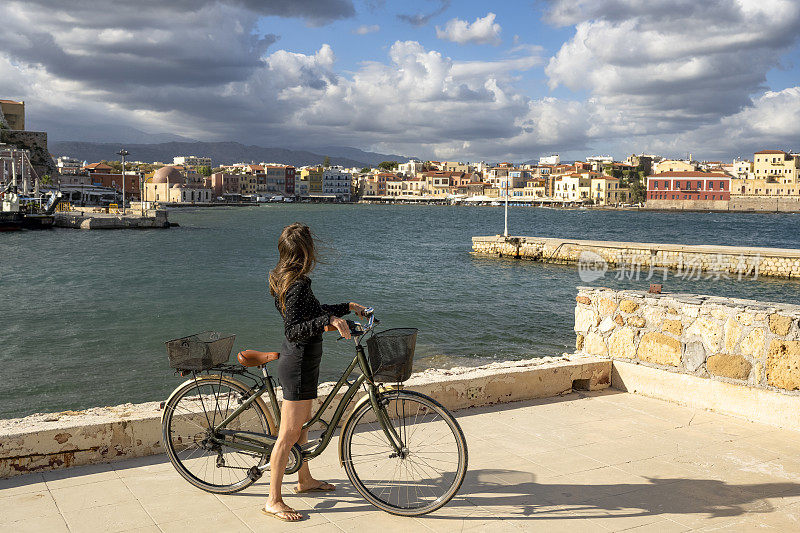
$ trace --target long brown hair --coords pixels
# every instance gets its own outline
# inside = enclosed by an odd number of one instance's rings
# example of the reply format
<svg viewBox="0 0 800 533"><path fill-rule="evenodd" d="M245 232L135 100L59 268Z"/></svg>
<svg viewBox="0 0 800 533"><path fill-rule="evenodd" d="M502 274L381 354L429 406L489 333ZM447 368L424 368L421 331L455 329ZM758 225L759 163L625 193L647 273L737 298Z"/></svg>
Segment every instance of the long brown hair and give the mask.
<svg viewBox="0 0 800 533"><path fill-rule="evenodd" d="M285 295L290 286L301 277L311 272L314 268L318 260L313 236L308 226L296 222L284 228L278 240L279 259L277 265L269 274L269 285L271 295L277 298L281 310L285 312Z"/></svg>

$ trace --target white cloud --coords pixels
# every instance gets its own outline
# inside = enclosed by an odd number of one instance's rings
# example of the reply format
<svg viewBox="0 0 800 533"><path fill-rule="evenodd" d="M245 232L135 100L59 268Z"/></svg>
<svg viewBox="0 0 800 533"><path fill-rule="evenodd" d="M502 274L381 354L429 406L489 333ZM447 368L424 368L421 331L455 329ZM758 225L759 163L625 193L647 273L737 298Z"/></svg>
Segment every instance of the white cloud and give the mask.
<svg viewBox="0 0 800 533"><path fill-rule="evenodd" d="M359 35L364 35L377 32L380 30L380 26L376 24L374 25L362 25L352 31L352 33Z"/></svg>
<svg viewBox="0 0 800 533"><path fill-rule="evenodd" d="M763 91L767 72L778 65L780 58L796 40L800 29L800 5L793 0L741 0L726 2L696 2L692 0L654 0L645 4L631 0L561 0L553 3L549 16L552 21L562 24L576 24L576 33L550 61L546 69L551 89L561 85L577 91L588 91L598 106L599 117L608 129L638 134L669 134L714 123L752 104L750 96Z"/></svg>
<svg viewBox="0 0 800 533"><path fill-rule="evenodd" d="M456 18L449 20L443 30L438 26L436 26L436 34L438 38L462 44L472 43L473 44L485 44L498 45L501 41L500 37L501 27L499 24L494 22L496 15L490 12L483 18L477 18L471 24L467 21Z"/></svg>

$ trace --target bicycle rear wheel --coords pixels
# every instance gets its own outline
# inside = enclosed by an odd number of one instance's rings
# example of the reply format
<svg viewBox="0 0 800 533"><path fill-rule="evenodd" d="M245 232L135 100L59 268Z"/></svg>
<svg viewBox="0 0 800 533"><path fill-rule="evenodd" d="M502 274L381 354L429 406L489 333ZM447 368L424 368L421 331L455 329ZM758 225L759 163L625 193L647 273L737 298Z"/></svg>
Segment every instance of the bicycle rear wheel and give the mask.
<svg viewBox="0 0 800 533"><path fill-rule="evenodd" d="M342 432L342 445L344 465L347 475L360 494L372 504L388 513L405 516L416 516L432 512L446 504L458 491L466 474L468 459L467 445L462 431L457 421L443 406L431 398L412 391L391 391L380 394L379 399L405 447L400 454L396 453L376 419L371 402L366 402L355 411Z"/></svg>
<svg viewBox="0 0 800 533"><path fill-rule="evenodd" d="M162 431L164 444L171 462L181 476L198 488L212 493L232 493L240 491L253 483L257 476L250 475L251 468L263 466L269 459L268 454L243 451L211 442L213 427L238 408L251 392L245 385L233 379L218 375L208 375L189 380L175 390L165 405L162 417ZM260 399L253 402L226 427L229 429L260 435L272 435L271 422ZM228 440L236 442L236 436L227 436ZM247 436L258 439L253 434Z"/></svg>

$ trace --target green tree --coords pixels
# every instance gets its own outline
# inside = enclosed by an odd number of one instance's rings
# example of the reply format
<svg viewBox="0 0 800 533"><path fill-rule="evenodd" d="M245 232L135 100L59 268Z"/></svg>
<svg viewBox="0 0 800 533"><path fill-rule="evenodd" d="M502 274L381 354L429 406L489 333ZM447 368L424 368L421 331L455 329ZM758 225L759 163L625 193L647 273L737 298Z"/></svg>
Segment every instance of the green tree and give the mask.
<svg viewBox="0 0 800 533"><path fill-rule="evenodd" d="M201 175L207 177L211 176L212 172L211 167L207 166L200 166L197 168L197 172Z"/></svg>
<svg viewBox="0 0 800 533"><path fill-rule="evenodd" d="M396 169L398 165L398 161L384 161L378 164L378 168L383 170L390 171Z"/></svg>
<svg viewBox="0 0 800 533"><path fill-rule="evenodd" d="M371 167L367 166L365 167L363 167L360 172L363 173L368 173L372 170Z"/></svg>
<svg viewBox="0 0 800 533"><path fill-rule="evenodd" d="M49 174L45 174L40 180L40 184L46 186L48 186L52 184L52 178Z"/></svg>
<svg viewBox="0 0 800 533"><path fill-rule="evenodd" d="M329 156L325 156L323 162L323 166L324 168L328 168L331 166L331 162Z"/></svg>
<svg viewBox="0 0 800 533"><path fill-rule="evenodd" d="M632 203L641 203L645 202L646 198L646 189L642 183L637 180L629 186L630 190L630 199Z"/></svg>

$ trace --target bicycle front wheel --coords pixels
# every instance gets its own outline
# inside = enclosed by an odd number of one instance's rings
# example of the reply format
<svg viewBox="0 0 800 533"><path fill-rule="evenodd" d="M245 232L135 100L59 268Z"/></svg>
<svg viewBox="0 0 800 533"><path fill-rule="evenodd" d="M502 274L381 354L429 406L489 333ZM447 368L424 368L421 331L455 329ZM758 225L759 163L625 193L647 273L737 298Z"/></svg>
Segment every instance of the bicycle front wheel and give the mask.
<svg viewBox="0 0 800 533"><path fill-rule="evenodd" d="M180 475L193 485L205 491L216 493L233 493L241 490L252 484L256 478L249 473L253 467L262 467L269 459L268 454L245 451L218 444L219 439L213 434L213 428L238 408L251 393L250 389L236 380L221 375L208 375L187 381L176 389L166 403L162 417L162 430L164 445L170 460ZM240 431L250 438L272 434L271 428L275 426L259 398L250 404L243 412L228 425L228 429ZM238 438L234 435L225 438L233 443Z"/></svg>
<svg viewBox="0 0 800 533"><path fill-rule="evenodd" d="M345 470L350 480L361 495L375 506L389 513L404 516L417 516L432 512L446 504L458 491L466 474L468 459L467 444L459 424L446 408L428 396L411 391L398 390L381 393L379 401L404 446L398 455L376 418L371 402L364 403L352 415L342 433L342 447Z"/></svg>

